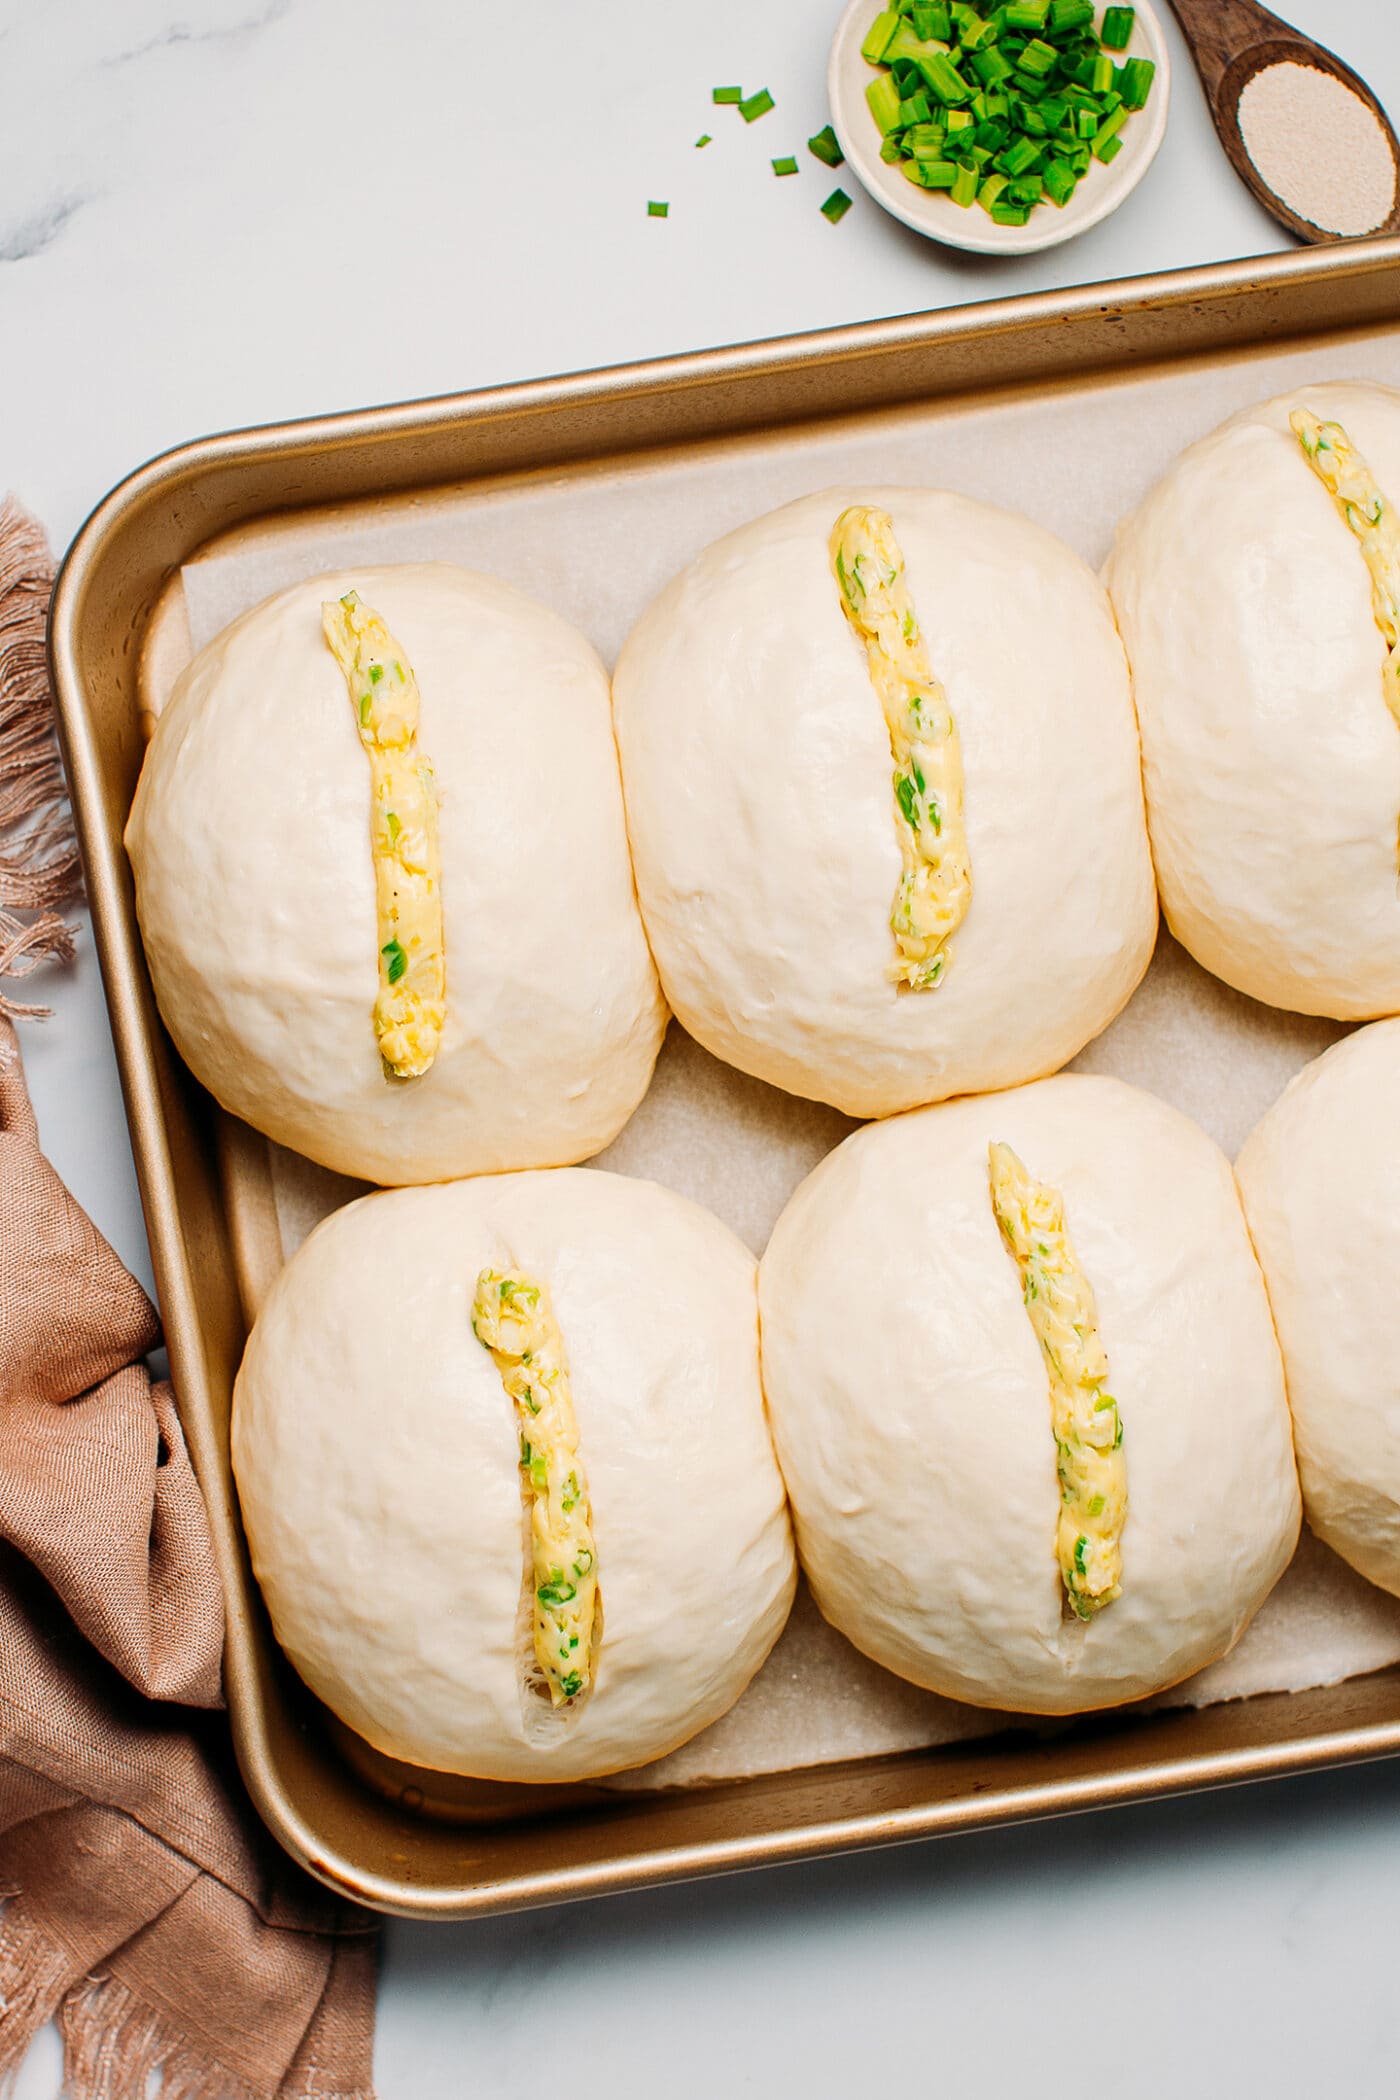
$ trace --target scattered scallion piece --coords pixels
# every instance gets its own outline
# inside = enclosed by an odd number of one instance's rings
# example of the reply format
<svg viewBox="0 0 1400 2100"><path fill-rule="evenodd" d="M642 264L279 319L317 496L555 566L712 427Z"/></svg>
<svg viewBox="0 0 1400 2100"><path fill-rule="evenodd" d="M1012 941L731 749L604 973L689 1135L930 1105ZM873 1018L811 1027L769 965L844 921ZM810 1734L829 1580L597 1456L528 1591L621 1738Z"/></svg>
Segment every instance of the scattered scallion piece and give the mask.
<svg viewBox="0 0 1400 2100"><path fill-rule="evenodd" d="M664 201L649 200L647 207L648 217L664 219L668 217L669 209L669 203Z"/></svg>
<svg viewBox="0 0 1400 2100"><path fill-rule="evenodd" d="M696 148L703 148L712 142L712 135L704 132L696 141Z"/></svg>
<svg viewBox="0 0 1400 2100"><path fill-rule="evenodd" d="M808 149L815 157L826 165L833 168L843 164L844 157L832 126L829 124L807 141Z"/></svg>
<svg viewBox="0 0 1400 2100"><path fill-rule="evenodd" d="M774 97L764 87L751 96L740 100L737 105L740 113L746 123L750 123L763 116L775 107Z"/></svg>
<svg viewBox="0 0 1400 2100"><path fill-rule="evenodd" d="M1100 31L1100 40L1106 50L1119 51L1126 49L1131 39L1134 27L1135 9L1131 6L1111 6L1106 9Z"/></svg>
<svg viewBox="0 0 1400 2100"><path fill-rule="evenodd" d="M771 165L776 176L789 176L798 174L798 163L795 157L789 156L783 156L772 160Z"/></svg>
<svg viewBox="0 0 1400 2100"><path fill-rule="evenodd" d="M712 102L717 105L732 104L736 105L741 103L743 99L742 86L723 86L712 89Z"/></svg>
<svg viewBox="0 0 1400 2100"><path fill-rule="evenodd" d="M849 195L838 187L827 198L820 207L822 214L833 224L838 223L850 209L852 201Z"/></svg>

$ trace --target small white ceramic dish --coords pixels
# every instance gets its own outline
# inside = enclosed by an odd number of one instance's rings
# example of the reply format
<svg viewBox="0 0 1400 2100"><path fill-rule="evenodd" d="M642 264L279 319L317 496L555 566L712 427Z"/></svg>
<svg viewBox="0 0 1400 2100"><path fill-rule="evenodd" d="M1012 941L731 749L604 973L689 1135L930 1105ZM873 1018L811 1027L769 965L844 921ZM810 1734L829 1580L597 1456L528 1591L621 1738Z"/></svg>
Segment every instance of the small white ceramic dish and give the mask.
<svg viewBox="0 0 1400 2100"><path fill-rule="evenodd" d="M1025 227L999 226L976 204L966 208L953 204L947 193L926 191L911 183L898 166L880 160L881 137L866 101L866 86L879 70L861 56L861 47L882 0L850 0L834 36L828 66L828 94L832 123L849 166L876 201L911 228L935 240L969 251L1022 255L1055 246L1098 224L1122 203L1142 179L1156 155L1165 132L1170 94L1170 58L1160 19L1147 0L1135 0L1134 32L1126 52L1113 54L1117 62L1132 55L1153 60L1157 70L1146 108L1133 114L1122 131L1123 149L1107 166L1095 161L1064 208L1045 201L1033 210Z"/></svg>

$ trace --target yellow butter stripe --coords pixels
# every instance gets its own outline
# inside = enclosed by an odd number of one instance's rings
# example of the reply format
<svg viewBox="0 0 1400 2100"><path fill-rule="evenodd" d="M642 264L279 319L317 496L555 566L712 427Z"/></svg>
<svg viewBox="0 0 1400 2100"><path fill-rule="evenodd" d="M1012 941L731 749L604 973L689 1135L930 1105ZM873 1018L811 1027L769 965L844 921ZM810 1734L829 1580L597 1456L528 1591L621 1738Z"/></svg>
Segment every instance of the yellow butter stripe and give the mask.
<svg viewBox="0 0 1400 2100"><path fill-rule="evenodd" d="M1026 1310L1047 1370L1061 1500L1055 1545L1067 1602L1080 1618L1089 1618L1121 1596L1122 1535L1127 1513L1127 1482L1119 1404L1106 1389L1108 1362L1098 1331L1094 1293L1069 1240L1062 1197L1052 1186L1034 1180L1010 1146L993 1142L988 1149L992 1207L1004 1240L1020 1272Z"/></svg>
<svg viewBox="0 0 1400 2100"><path fill-rule="evenodd" d="M598 1570L587 1479L582 1460L563 1342L546 1286L517 1269L501 1272L487 1268L477 1278L472 1321L474 1332L491 1355L516 1410L520 1436L520 1464L530 1507L534 1656L555 1707L580 1699L592 1680L598 1623Z"/></svg>
<svg viewBox="0 0 1400 2100"><path fill-rule="evenodd" d="M964 918L971 900L972 882L964 817L964 783L959 733L943 687L934 676L905 579L905 564L888 512L855 505L838 516L830 538L831 559L847 618L865 647L870 677L885 714L893 760L894 820L903 863L890 918L897 953L888 974L899 986L921 991L937 987L952 959L951 937Z"/></svg>
<svg viewBox="0 0 1400 2100"><path fill-rule="evenodd" d="M445 958L436 796L430 763L418 751L419 692L411 665L382 620L352 592L322 606L323 633L345 676L359 734L371 766L372 848L375 875L379 954L379 987L372 1020L384 1064L393 1076L406 1079L422 1076L433 1064L445 1022Z"/></svg>

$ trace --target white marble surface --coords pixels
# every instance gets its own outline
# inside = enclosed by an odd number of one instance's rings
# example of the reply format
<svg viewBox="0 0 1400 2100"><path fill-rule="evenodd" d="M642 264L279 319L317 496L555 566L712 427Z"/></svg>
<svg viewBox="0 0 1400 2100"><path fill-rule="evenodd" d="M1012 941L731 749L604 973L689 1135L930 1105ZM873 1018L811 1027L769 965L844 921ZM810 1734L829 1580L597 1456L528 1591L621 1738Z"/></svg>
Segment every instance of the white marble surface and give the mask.
<svg viewBox="0 0 1400 2100"><path fill-rule="evenodd" d="M821 76L836 0L712 0L703 9L618 0L543 0L527 14L453 0L0 0L0 472L64 544L104 490L142 459L189 436L224 427L1266 250L1283 239L1227 169L1183 54L1167 142L1147 181L1118 216L1080 242L1019 264L960 258L922 243L860 196L843 226L830 228L815 208L832 183L804 154L800 178L777 182L767 164L825 121ZM673 2100L751 2092L804 2100L880 2079L996 2100L1062 2075L1099 2082L1125 2100L1175 2093L1391 2091L1400 2025L1392 1951L1400 1903L1400 1765L467 1927L394 1926L389 1933L378 2057L383 2100L505 2093L528 2071L532 1989L541 1969L590 2091L623 2100L662 2085ZM148 1268L97 973L87 945L75 970L45 986L58 1018L24 1030L26 1054L48 1150L132 1266ZM1343 52L1400 111L1400 45L1392 0L1291 0L1290 17ZM711 83L769 84L779 108L750 130L707 102ZM21 2100L52 2100L58 2049L46 2033L24 2067ZM1067 1994L1091 1991L1095 2017L1058 2056ZM1090 1935L1091 1965L1072 1958L1075 1922ZM568 105L554 111L543 74L567 85ZM367 262L377 290L371 306L353 288ZM645 218L653 196L672 202L666 223Z"/></svg>

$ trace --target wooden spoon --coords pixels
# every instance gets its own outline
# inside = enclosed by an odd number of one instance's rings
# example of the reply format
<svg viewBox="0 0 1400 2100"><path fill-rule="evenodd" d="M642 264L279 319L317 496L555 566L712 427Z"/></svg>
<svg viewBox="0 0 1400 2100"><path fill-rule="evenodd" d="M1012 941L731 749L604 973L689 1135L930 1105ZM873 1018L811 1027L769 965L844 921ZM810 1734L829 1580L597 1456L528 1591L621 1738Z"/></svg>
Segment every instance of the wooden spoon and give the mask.
<svg viewBox="0 0 1400 2100"><path fill-rule="evenodd" d="M1387 116L1369 86L1331 52L1251 0L1170 0L1205 88L1208 105L1223 147L1235 170L1268 212L1306 242L1328 242L1340 237L1298 215L1268 183L1248 153L1239 124L1239 100L1244 88L1258 73L1281 62L1310 66L1337 79L1372 112L1383 134L1397 172L1396 200L1387 218L1368 232L1377 235L1400 232L1400 144Z"/></svg>

